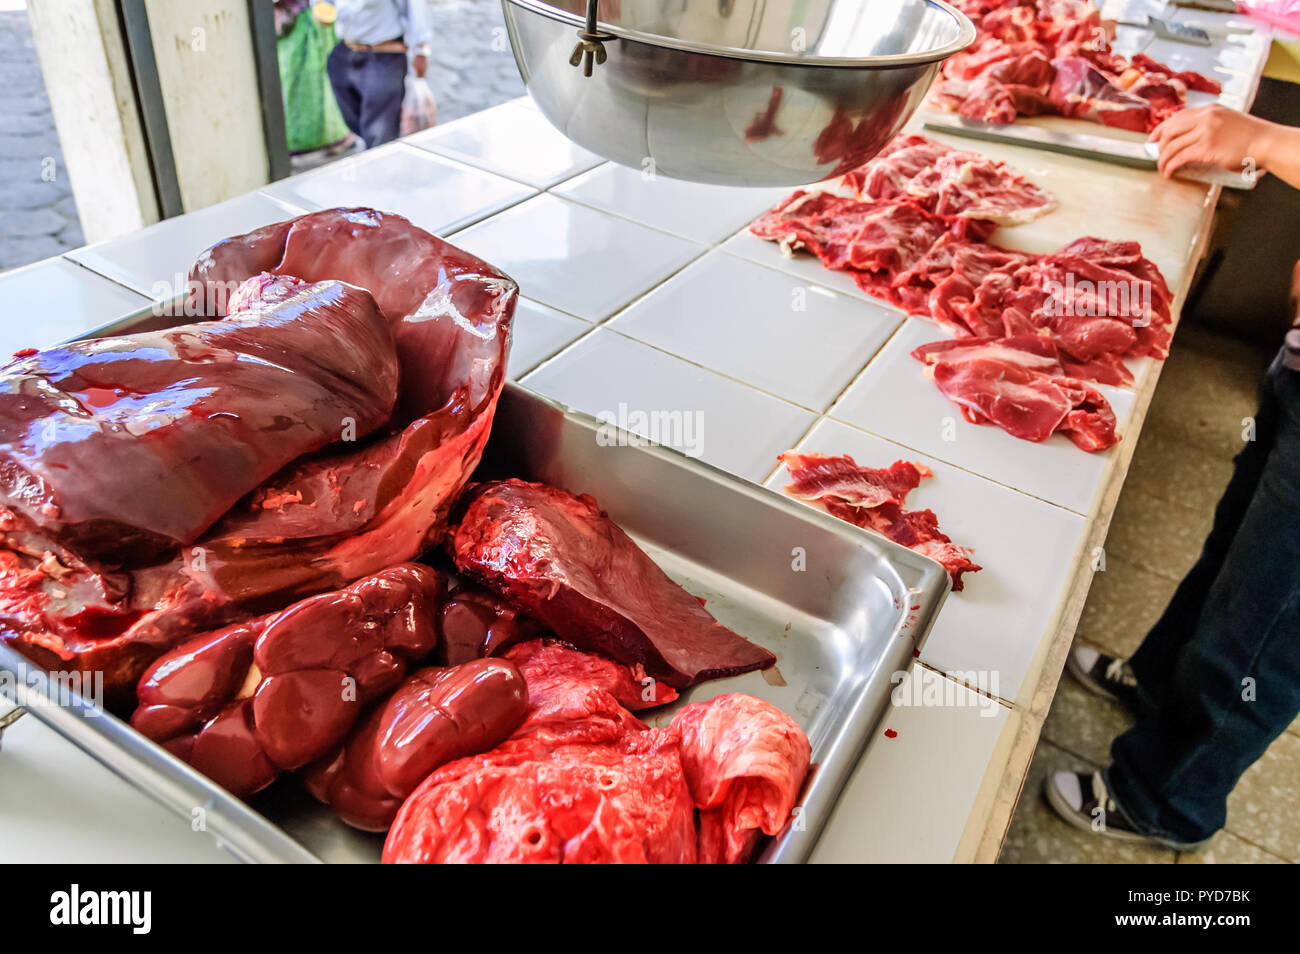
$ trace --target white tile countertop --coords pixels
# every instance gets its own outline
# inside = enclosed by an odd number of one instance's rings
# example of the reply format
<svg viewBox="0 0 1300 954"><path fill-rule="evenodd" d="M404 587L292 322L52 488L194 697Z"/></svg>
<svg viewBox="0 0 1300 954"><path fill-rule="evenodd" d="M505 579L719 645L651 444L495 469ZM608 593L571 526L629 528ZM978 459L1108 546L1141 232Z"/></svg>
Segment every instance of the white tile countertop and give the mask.
<svg viewBox="0 0 1300 954"><path fill-rule="evenodd" d="M6 347L31 345L15 325L52 274L66 303L37 345L111 323L149 304L210 242L311 208L360 203L398 211L497 265L519 281L522 292L508 374L526 386L587 413L625 409L695 410L704 426L691 445L677 448L756 483L781 487L775 456L789 448L852 454L862 465L884 467L899 457L923 462L935 471L908 502L935 510L942 529L986 567L946 602L912 676L938 693L939 703L919 691L888 711L818 845L816 861L946 861L985 857L970 846L1000 841L1031 750L1087 585L1089 554L1104 533L1159 367L1143 368L1137 391L1108 390L1126 439L1110 451L1089 455L1059 437L1037 446L964 421L907 354L917 344L944 336L937 326L867 297L848 278L747 234L745 225L788 190L745 190L680 183L600 162L551 131L527 100L519 100L222 204L0 279ZM7 860L211 860L217 852L75 751L23 719L0 748L0 842ZM1200 251L1218 191L1129 169L1014 147L962 141L959 146L995 155L1057 195L1061 208L1030 226L1003 230L993 239L1043 252L1086 234L1139 240L1182 297ZM943 439L948 418L956 439Z"/></svg>

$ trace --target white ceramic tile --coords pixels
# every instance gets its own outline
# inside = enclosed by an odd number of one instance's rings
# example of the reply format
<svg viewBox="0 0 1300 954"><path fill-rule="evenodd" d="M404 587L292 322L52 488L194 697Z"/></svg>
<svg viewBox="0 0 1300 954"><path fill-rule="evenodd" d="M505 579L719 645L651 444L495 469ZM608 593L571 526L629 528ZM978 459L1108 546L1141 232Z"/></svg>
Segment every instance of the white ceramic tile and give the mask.
<svg viewBox="0 0 1300 954"><path fill-rule="evenodd" d="M829 413L832 417L1070 510L1089 516L1101 485L1118 448L1095 453L1084 452L1058 432L1040 444L1019 439L991 424L977 425L964 420L957 405L949 401L928 377L924 365L909 355L919 345L944 338L931 322L909 318ZM1132 408L1133 392L1114 388L1098 387L1114 407L1121 436Z"/></svg>
<svg viewBox="0 0 1300 954"><path fill-rule="evenodd" d="M407 138L407 143L538 188L544 189L603 162L601 158L569 140L553 126L528 100L505 103Z"/></svg>
<svg viewBox="0 0 1300 954"><path fill-rule="evenodd" d="M553 192L582 203L700 242L715 244L731 235L787 196L791 190L787 188L741 188L690 182L662 176L646 176L642 171L612 163L607 163L553 188Z"/></svg>
<svg viewBox="0 0 1300 954"><path fill-rule="evenodd" d="M910 705L890 705L838 801L812 855L812 863L951 863L984 775L1009 714L1009 709L934 672L913 666L909 681L899 687ZM937 704L924 704L927 696Z"/></svg>
<svg viewBox="0 0 1300 954"><path fill-rule="evenodd" d="M0 848L5 863L219 863L235 861L206 833L192 831L190 821L176 817L29 715L6 730L0 753Z"/></svg>
<svg viewBox="0 0 1300 954"><path fill-rule="evenodd" d="M148 299L74 263L59 257L0 274L0 359L23 348L45 348L83 335L151 307Z"/></svg>
<svg viewBox="0 0 1300 954"><path fill-rule="evenodd" d="M1021 687L1040 642L1047 636L1071 577L1088 523L1087 519L836 421L823 420L799 446L799 450L830 455L848 454L861 466L883 468L902 458L927 465L935 472L907 497L906 508L934 510L941 529L958 544L973 549L973 558L983 569L963 576L964 589L948 597L922 649L921 661L1011 702L1021 702ZM783 467L767 483L780 491L790 479Z"/></svg>
<svg viewBox="0 0 1300 954"><path fill-rule="evenodd" d="M66 257L156 300L170 300L183 291L190 267L198 255L217 241L302 214L303 209L259 193L252 193L203 209L157 223L130 235L70 252Z"/></svg>
<svg viewBox="0 0 1300 954"><path fill-rule="evenodd" d="M485 221L455 234L454 243L498 267L520 283L521 294L586 320L602 321L704 252L704 246L544 193Z"/></svg>
<svg viewBox="0 0 1300 954"><path fill-rule="evenodd" d="M517 304L512 325L512 343L507 368L507 378L514 380L530 371L593 327L590 323L528 299L520 299Z"/></svg>
<svg viewBox="0 0 1300 954"><path fill-rule="evenodd" d="M534 188L398 143L394 143L267 186L265 193L311 209L345 206L366 206L403 215L420 227L442 236L498 212L537 193Z"/></svg>
<svg viewBox="0 0 1300 954"><path fill-rule="evenodd" d="M792 276L713 250L611 320L609 327L805 407L823 411L859 372L902 320L899 314L817 285L805 285Z"/></svg>
<svg viewBox="0 0 1300 954"><path fill-rule="evenodd" d="M901 311L885 302L870 296L859 288L849 272L826 269L815 256L800 252L789 255L783 254L778 243L758 238L745 227L720 246L722 251L789 274L805 283L818 284L844 294L866 300L901 315Z"/></svg>
<svg viewBox="0 0 1300 954"><path fill-rule="evenodd" d="M812 423L813 415L809 412L601 327L578 343L521 380L525 386L591 415L609 414L635 432L745 478L761 482L771 470L776 456L793 445ZM662 422L659 428L638 425L636 415L655 416Z"/></svg>

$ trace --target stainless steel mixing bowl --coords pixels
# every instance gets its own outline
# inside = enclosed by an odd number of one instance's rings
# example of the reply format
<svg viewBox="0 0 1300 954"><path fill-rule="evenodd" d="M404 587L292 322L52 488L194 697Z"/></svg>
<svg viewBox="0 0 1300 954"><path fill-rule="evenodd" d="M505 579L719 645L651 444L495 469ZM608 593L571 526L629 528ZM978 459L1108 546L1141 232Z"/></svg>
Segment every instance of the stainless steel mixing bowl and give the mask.
<svg viewBox="0 0 1300 954"><path fill-rule="evenodd" d="M710 183L752 186L793 186L824 180L860 165L876 153L908 120L926 93L942 61L973 43L976 30L965 16L941 0L599 0L599 28L606 57L588 76L569 61L585 22L586 0L501 0L508 33L525 86L545 115L569 138L602 157L655 174Z"/></svg>

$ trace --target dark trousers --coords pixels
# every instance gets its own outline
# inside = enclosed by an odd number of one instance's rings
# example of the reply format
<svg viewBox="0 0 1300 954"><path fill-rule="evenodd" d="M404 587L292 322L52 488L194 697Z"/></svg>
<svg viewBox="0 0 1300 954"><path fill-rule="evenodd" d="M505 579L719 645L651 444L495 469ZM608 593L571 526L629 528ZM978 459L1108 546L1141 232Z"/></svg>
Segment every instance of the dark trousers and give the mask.
<svg viewBox="0 0 1300 954"><path fill-rule="evenodd" d="M1106 777L1110 791L1139 829L1187 844L1204 840L1225 825L1227 798L1243 773L1300 714L1300 373L1284 368L1278 359L1270 369L1262 386L1253 439L1236 458L1233 476L1216 510L1214 525L1196 565L1187 574L1164 613L1131 660L1146 709L1134 726L1113 742Z"/></svg>
<svg viewBox="0 0 1300 954"><path fill-rule="evenodd" d="M338 106L348 128L364 140L369 148L398 138L408 59L404 53L382 53L351 50L341 41L332 49L327 62L327 70Z"/></svg>

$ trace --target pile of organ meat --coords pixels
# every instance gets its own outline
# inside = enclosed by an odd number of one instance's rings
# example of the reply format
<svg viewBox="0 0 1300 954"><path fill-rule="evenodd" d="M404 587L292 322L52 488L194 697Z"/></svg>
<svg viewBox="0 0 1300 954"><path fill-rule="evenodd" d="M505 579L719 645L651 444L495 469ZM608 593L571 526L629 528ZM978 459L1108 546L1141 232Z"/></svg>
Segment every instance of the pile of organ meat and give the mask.
<svg viewBox="0 0 1300 954"><path fill-rule="evenodd" d="M1185 107L1188 90L1217 94L1222 90L1219 82L1195 72L1175 70L1140 53L1125 58L1112 50L1113 24L1105 24L1092 0L954 0L977 27L977 40L969 50L951 57L943 65L940 79L933 85L929 101L940 108L970 119L1002 124L1014 122L1018 116L1058 115L1140 132L1149 132L1171 114Z"/></svg>
<svg viewBox="0 0 1300 954"><path fill-rule="evenodd" d="M776 657L728 629L664 574L590 498L515 479L472 484L503 386L517 286L501 272L390 214L359 208L317 212L218 243L200 257L191 275L193 324L21 353L0 371L0 638L48 670L102 671L107 698L140 731L241 797L274 785L299 784L357 828L388 832L385 861L744 861L788 824L809 768L810 744L791 717L757 698L732 693L683 707L666 727L649 729L632 712L667 704L700 681L770 668Z"/></svg>
<svg viewBox="0 0 1300 954"><path fill-rule="evenodd" d="M794 193L750 225L753 234L779 243L787 255L801 249L818 257L825 267L849 273L860 288L915 315L930 317L959 340L928 345L915 351L943 392L972 423L992 423L1025 440L1040 441L1059 431L1086 451L1104 450L1119 441L1110 404L1092 384L1129 385L1134 380L1127 359L1166 357L1171 337L1171 293L1157 266L1143 256L1139 244L1082 237L1049 254L1035 254L999 247L988 240L999 225L1020 223L1050 211L1055 202L1039 188L999 163L920 136L902 135L891 141L873 161L843 177L845 189Z"/></svg>
<svg viewBox="0 0 1300 954"><path fill-rule="evenodd" d="M924 464L900 460L884 470L859 466L850 455L833 456L789 451L779 457L792 479L784 488L790 495L818 506L830 514L859 527L873 531L939 562L949 572L954 592L964 589L962 574L983 569L972 560L970 550L955 543L939 529L937 516L930 510L910 511L902 509L908 494L919 486L922 479L932 477L934 473Z"/></svg>

